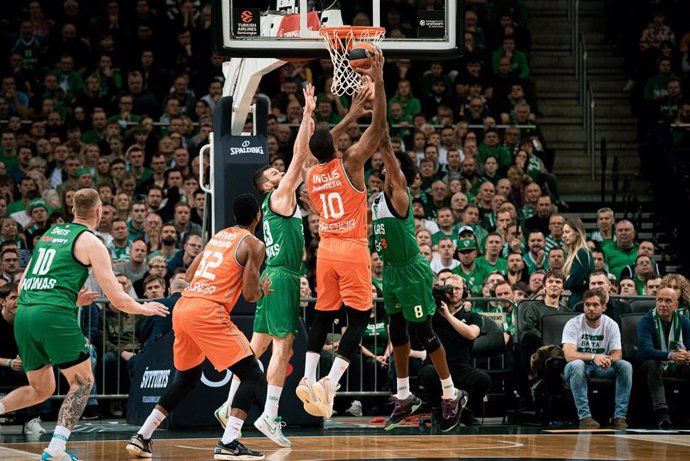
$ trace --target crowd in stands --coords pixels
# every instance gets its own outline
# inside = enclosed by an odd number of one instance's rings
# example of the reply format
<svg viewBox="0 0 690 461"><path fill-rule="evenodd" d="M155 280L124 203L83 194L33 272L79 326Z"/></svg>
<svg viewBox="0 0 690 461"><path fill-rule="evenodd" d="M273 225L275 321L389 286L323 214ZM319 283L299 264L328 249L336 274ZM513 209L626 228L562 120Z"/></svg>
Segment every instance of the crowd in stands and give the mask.
<svg viewBox="0 0 690 461"><path fill-rule="evenodd" d="M96 232L109 248L119 282L135 297L158 298L184 290L183 273L203 247L202 224L207 197L199 187L199 151L208 141L215 106L223 92L222 57L211 49L211 2L200 0L77 1L49 2L34 0L4 4L0 73L0 284L17 282L37 240L53 223L70 222L73 193L83 187L97 188L103 203L103 218ZM388 99L388 120L394 148L409 153L420 169L410 189L417 242L442 285L452 288L436 319L443 342L451 342L449 360L461 383L470 382L470 407L478 415L492 380L474 365L470 351L485 322L496 320L505 348L524 343L516 361L523 365L523 396L527 396L530 355L541 346L541 320L551 310L587 312L589 288L603 294L600 302L615 326L630 307L609 295L655 295L660 286L675 287L682 309L690 304L690 284L681 276L665 275L653 241L638 241L632 222L616 218L613 210L601 208L590 234L577 216L567 216L552 169L554 158L539 128L538 100L530 73L531 40L527 13L522 0L469 1L464 19L466 55L457 61L387 60L384 75ZM268 126L268 161L282 172L291 161L293 140L302 115L302 84L313 83L318 93L316 124L337 125L347 114L350 100L331 94L332 64L328 58L302 63L289 63L264 78L259 89L272 100ZM136 366L137 355L168 329L95 305L79 312L94 355L94 367L105 367L107 379L97 385L106 392L128 393L129 372ZM390 390L391 353L383 310L377 305L361 345L362 379L349 377L351 383L363 382L366 390ZM305 207L305 253L301 293L306 299L316 293L314 270L319 239L318 218ZM392 1L383 18L389 36L404 36L414 15L414 0ZM383 188L382 157L376 152L367 166L366 181L370 198ZM361 137L364 118L348 126L335 142L342 152ZM411 354L415 369L429 386L436 381L421 346ZM0 373L20 372L13 350L1 345ZM372 248L372 290L381 295L381 263ZM463 334L449 326L450 316L475 326ZM326 357L338 349L338 329L323 351ZM652 100L657 100L666 87L652 83ZM498 301L468 302L468 296L502 298ZM366 13L356 14L359 26L371 23ZM520 330L515 306L525 299L531 303L519 310ZM475 424L472 412L467 412L464 423ZM123 410L114 404L109 411L116 416ZM305 315L309 317L311 304L305 301ZM655 35L644 42L654 48Z"/></svg>

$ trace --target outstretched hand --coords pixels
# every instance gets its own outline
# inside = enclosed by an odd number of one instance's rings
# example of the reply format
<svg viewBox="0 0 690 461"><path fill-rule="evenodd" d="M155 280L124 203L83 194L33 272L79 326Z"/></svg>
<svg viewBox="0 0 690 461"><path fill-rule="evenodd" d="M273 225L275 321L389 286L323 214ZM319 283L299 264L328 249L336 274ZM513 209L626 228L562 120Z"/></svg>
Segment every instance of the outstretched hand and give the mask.
<svg viewBox="0 0 690 461"><path fill-rule="evenodd" d="M83 287L78 294L76 302L76 306L87 306L93 303L99 296L98 292L92 291L88 291L86 287Z"/></svg>
<svg viewBox="0 0 690 461"><path fill-rule="evenodd" d="M368 50L366 50L367 57L371 60L371 66L366 69L362 69L360 72L368 76L375 82L379 81L383 81L383 66L385 61L382 52L372 53Z"/></svg>
<svg viewBox="0 0 690 461"><path fill-rule="evenodd" d="M304 114L312 114L316 109L316 103L317 99L314 94L314 88L312 84L307 84L303 91L305 101L304 110Z"/></svg>
<svg viewBox="0 0 690 461"><path fill-rule="evenodd" d="M148 302L141 305L141 310L140 314L147 316L152 316L156 315L158 316L165 317L169 315L169 311L166 306L158 302Z"/></svg>
<svg viewBox="0 0 690 461"><path fill-rule="evenodd" d="M365 83L361 90L355 93L353 97L351 106L349 110L349 115L353 116L354 118L358 118L366 116L372 116L373 111L365 108L365 105L370 101L372 92L370 86Z"/></svg>

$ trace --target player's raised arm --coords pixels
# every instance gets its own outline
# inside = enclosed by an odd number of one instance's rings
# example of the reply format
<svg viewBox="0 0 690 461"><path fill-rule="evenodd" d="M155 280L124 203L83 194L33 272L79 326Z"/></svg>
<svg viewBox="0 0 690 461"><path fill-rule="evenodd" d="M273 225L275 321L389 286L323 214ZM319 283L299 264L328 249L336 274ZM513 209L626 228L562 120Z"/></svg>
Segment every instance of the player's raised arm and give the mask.
<svg viewBox="0 0 690 461"><path fill-rule="evenodd" d="M265 278L264 280L260 280L260 269L264 259L265 251L265 247L264 243L251 236L242 240L237 252L238 262L244 261L243 283L242 296L249 302L255 302L268 294L270 289L270 279Z"/></svg>
<svg viewBox="0 0 690 461"><path fill-rule="evenodd" d="M138 303L127 294L117 280L112 270L110 255L101 241L93 234L85 232L78 237L74 248L75 256L80 262L92 266L95 279L115 308L130 314L152 315L167 316L169 312L166 306L156 302L150 302L143 304Z"/></svg>
<svg viewBox="0 0 690 461"><path fill-rule="evenodd" d="M371 90L367 85L353 96L352 102L348 112L335 127L330 130L331 135L334 141L337 141L342 134L345 133L350 124L355 123L361 117L372 115L372 111L365 108L365 104L371 97Z"/></svg>
<svg viewBox="0 0 690 461"><path fill-rule="evenodd" d="M373 155L380 143L381 138L384 132L387 128L386 121L387 104L384 84L383 79L383 69L384 59L382 53L376 53L371 59L372 63L370 68L362 71L366 75L372 80L374 89L373 112L371 124L364 132L358 142L349 148L344 157L346 164L350 164L363 165Z"/></svg>
<svg viewBox="0 0 690 461"><path fill-rule="evenodd" d="M316 160L311 154L309 147L309 140L314 131L315 125L312 115L316 107L316 99L314 95L314 87L309 83L304 90L305 105L303 112L303 117L295 142L293 152L293 158L277 189L273 193L271 197L271 205L274 210L287 214L284 210L293 210L296 203L295 191L304 178L304 165L308 158L316 164Z"/></svg>
<svg viewBox="0 0 690 461"><path fill-rule="evenodd" d="M386 169L384 186L388 194L393 193L396 189L401 191L406 194L407 183L394 152L391 143L389 134L386 130L383 135L379 147L379 152L382 154L384 165Z"/></svg>

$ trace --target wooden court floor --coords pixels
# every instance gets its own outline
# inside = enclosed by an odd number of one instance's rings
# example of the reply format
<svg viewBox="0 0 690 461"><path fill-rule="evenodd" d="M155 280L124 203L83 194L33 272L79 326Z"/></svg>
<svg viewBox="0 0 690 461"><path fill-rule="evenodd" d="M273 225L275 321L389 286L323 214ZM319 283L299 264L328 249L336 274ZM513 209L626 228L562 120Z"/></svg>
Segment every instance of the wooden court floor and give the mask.
<svg viewBox="0 0 690 461"><path fill-rule="evenodd" d="M522 429L508 426L503 429L491 427L490 432L507 432L486 434L486 430L463 428L456 434L442 435L405 428L392 434L380 430L348 431L301 430L299 435L287 430L294 447L290 449L282 449L254 431L242 440L248 447L264 451L267 460L327 460L432 459L505 459L632 460L669 461L690 459L690 433L617 432L613 431L573 433L549 433L538 430L525 434ZM154 438L154 459L167 460L211 460L213 448L220 434L200 431L173 432L159 431ZM126 431L87 431L75 433L68 447L84 460L131 460L124 447L132 430ZM0 461L40 459L40 454L50 439L49 433L42 436L39 441L28 442L21 436L9 437L3 436L0 446Z"/></svg>

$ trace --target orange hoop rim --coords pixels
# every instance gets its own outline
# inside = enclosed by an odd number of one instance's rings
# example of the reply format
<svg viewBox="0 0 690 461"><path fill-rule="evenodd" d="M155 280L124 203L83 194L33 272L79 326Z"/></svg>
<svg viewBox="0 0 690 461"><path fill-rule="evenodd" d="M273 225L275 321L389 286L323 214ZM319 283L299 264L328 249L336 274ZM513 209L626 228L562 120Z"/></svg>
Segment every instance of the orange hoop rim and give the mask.
<svg viewBox="0 0 690 461"><path fill-rule="evenodd" d="M330 27L321 27L320 34L325 37L331 37L335 36L341 39L347 39L352 34L355 38L359 39L363 37L378 38L385 36L385 27L361 26L332 26Z"/></svg>

